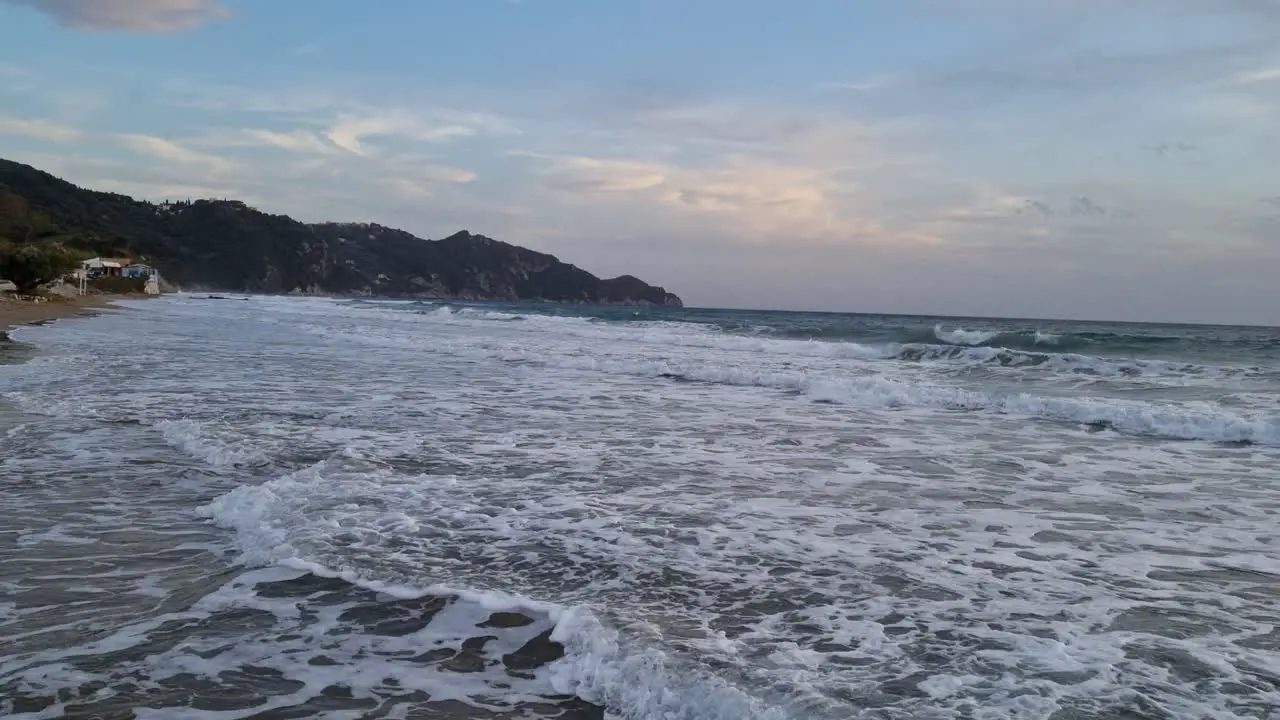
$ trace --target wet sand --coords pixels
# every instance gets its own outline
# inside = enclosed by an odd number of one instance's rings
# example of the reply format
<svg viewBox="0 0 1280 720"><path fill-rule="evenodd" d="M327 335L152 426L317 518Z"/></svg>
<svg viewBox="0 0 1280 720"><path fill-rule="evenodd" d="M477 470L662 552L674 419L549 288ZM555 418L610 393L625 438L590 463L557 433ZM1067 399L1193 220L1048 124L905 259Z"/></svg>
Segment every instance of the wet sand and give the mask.
<svg viewBox="0 0 1280 720"><path fill-rule="evenodd" d="M113 295L88 295L74 298L59 298L43 302L37 302L0 298L0 337L5 336L9 330L21 325L38 323L65 317L87 314L100 311L115 300L131 296Z"/></svg>

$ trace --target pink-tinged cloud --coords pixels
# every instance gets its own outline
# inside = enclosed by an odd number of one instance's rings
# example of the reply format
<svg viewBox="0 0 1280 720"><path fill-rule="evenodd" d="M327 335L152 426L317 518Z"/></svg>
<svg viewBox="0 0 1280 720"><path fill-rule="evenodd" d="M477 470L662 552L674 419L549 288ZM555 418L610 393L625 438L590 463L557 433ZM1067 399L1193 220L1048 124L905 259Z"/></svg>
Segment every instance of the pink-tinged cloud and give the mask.
<svg viewBox="0 0 1280 720"><path fill-rule="evenodd" d="M228 13L218 0L0 0L15 5L32 7L53 17L62 26L83 31L122 31L159 33L189 30L207 21L224 16Z"/></svg>

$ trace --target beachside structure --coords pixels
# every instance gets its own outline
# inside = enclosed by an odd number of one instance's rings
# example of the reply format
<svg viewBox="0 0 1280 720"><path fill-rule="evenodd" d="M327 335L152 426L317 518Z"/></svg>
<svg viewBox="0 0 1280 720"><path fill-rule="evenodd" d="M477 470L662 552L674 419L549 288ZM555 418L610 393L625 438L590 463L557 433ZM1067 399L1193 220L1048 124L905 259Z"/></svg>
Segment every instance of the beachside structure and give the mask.
<svg viewBox="0 0 1280 720"><path fill-rule="evenodd" d="M149 295L159 295L159 274L154 267L141 263L135 263L128 259L115 259L97 257L82 261L80 269L76 271L75 276L80 294L86 294L89 280L106 277L146 278L144 292Z"/></svg>
<svg viewBox="0 0 1280 720"><path fill-rule="evenodd" d="M86 278L109 277L117 277L121 276L124 268L128 261L97 257L82 261L80 275Z"/></svg>
<svg viewBox="0 0 1280 720"><path fill-rule="evenodd" d="M146 283L144 288L144 292L149 295L159 295L159 274L154 267L140 263L133 263L126 266L122 269L122 276L130 278L146 278Z"/></svg>

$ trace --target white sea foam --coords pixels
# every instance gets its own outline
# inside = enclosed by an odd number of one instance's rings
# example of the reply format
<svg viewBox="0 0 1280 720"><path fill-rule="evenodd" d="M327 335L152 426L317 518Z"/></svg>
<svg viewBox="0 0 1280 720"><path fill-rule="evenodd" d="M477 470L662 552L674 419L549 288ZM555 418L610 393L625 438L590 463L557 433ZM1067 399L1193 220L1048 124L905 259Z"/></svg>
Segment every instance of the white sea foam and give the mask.
<svg viewBox="0 0 1280 720"><path fill-rule="evenodd" d="M1262 412L1246 414L1228 412L1206 402L1148 402L1110 398L1036 396L1029 393L999 394L877 376L848 378L797 371L769 371L751 367L680 363L661 360L618 359L584 356L553 356L517 351L497 352L497 358L510 362L530 362L562 368L796 391L818 401L873 407L984 411L1025 417L1103 426L1123 432L1175 439L1280 444L1280 414Z"/></svg>
<svg viewBox="0 0 1280 720"><path fill-rule="evenodd" d="M572 695L615 709L623 717L661 717L693 720L766 719L791 717L780 708L767 704L702 672L689 677L668 666L670 660L657 650L624 649L615 633L584 607L566 607L493 590L479 590L436 584L418 587L368 578L354 570L335 570L304 557L305 548L329 539L324 529L315 528L321 535L309 535L306 529L318 485L339 484L334 494L353 491L352 481L363 486L367 480L344 480L324 473L326 466L322 464L257 487L238 488L200 510L222 526L235 530L242 561L252 565L291 568L322 577L333 577L403 600L431 596L459 599L490 612L511 611L545 616L555 625L550 639L565 646L565 656L546 668L554 692ZM379 523L377 534L394 537L407 529L396 520ZM428 478L418 479L425 485L439 484ZM359 533L358 525L349 525Z"/></svg>
<svg viewBox="0 0 1280 720"><path fill-rule="evenodd" d="M498 318L481 309L390 309L314 299L263 298L223 303L180 298L150 301L137 312L29 333L48 359L0 370L0 384L33 406L59 409L6 438L0 473L24 484L0 498L1 529L22 544L0 552L0 714L18 696L53 702L31 718L125 706L140 716L171 717L192 708L168 703L175 685L205 700L237 692L263 695L234 713L368 713L342 704L430 694L460 716L570 693L606 705L614 718L1038 718L1162 713L1170 717L1261 718L1279 704L1275 609L1277 450L1168 442L1167 436L1272 442L1275 398L1262 379L1237 373L1150 366L1106 375L1104 359L999 355L998 349L960 345L918 361L896 348L731 335L701 327L544 317ZM547 632L566 649L562 659L508 675L502 658ZM145 336L151 358L141 364L111 338ZM520 627L480 627L496 611L526 615ZM1099 376L1071 373L1068 364L1097 364Z"/></svg>
<svg viewBox="0 0 1280 720"><path fill-rule="evenodd" d="M999 332L991 331L969 330L961 328L957 328L953 330L944 330L940 323L934 327L934 335L941 341L949 344L960 345L977 346L989 341L998 336Z"/></svg>
<svg viewBox="0 0 1280 720"><path fill-rule="evenodd" d="M626 327L626 342L659 349L680 348L692 350L702 349L716 353L737 352L774 356L862 361L913 361L936 362L947 368L974 366L1042 371L1046 373L1080 373L1117 378L1138 376L1161 377L1184 382L1199 376L1235 376L1249 374L1253 369L1147 359L1101 357L1059 352L1030 352L1013 349L979 346L999 335L988 331L944 331L943 345L887 343L879 346L847 341L813 341L724 333L707 326L668 322L630 322ZM619 328L585 318L518 314L484 309L441 306L424 313L433 321L455 327L484 328L487 322L525 321L521 332L536 333L554 332L558 338L577 338L603 343L619 339ZM392 346L418 345L422 341L399 333L384 333L371 327L353 328L352 340ZM1060 337L1036 330L1034 343L1055 346ZM314 325L312 331L329 332Z"/></svg>
<svg viewBox="0 0 1280 720"><path fill-rule="evenodd" d="M160 431L167 442L183 451L216 467L256 464L266 462L266 457L260 452L252 448L244 447L244 442L230 441L219 441L213 437L207 423L191 420L164 420L156 423L155 427Z"/></svg>
<svg viewBox="0 0 1280 720"><path fill-rule="evenodd" d="M623 496L618 511L601 516L575 514L588 509L574 501L555 501L535 485L521 483L522 500L507 513L487 514L485 496L498 489L485 483L468 488L426 477L403 477L330 464L267 483L259 488L241 488L215 501L205 512L236 532L248 560L285 564L362 583L397 597L457 593L446 585L415 588L400 581L365 581L358 567L396 577L408 572L435 575L434 564L421 555L409 567L336 551L346 535L365 543L395 536L401 544L421 535L392 530L400 521L400 511L357 506L343 499L370 496L375 489L396 508L421 507L414 515L446 524L449 534L428 533L422 548L485 547L500 553L543 543L570 531L575 555L563 566L541 552L549 576L567 579L588 568L588 575L610 568L608 559L627 570L620 590L628 593L627 603L653 603L647 612L667 616L663 624L680 623L681 609L708 612L713 607L692 599L699 594L768 594L781 603L776 612L747 622L753 629L697 646L718 649L726 664L750 663L762 642L773 666L790 666L789 675L809 685L831 671L831 657L908 661L907 648L924 637L886 634L884 617L907 608L934 617L935 627L953 627L956 599L987 595L978 589L994 578L976 567L948 578L942 558L930 559L907 583L937 588L917 597L915 589L895 600L848 606L849 591L810 575L761 578L746 572L728 587L713 590L737 564L738 554L784 568L795 563L812 568L847 562L850 573L883 550L908 553L931 534L922 528L939 517L906 509L882 515L883 530L855 534L862 551L840 543L840 526L863 514L807 507L808 529L778 501L766 506L748 502L731 514L719 507L719 521L682 531L680 522L662 524L675 536L655 546L634 503ZM790 717L797 713L676 665L655 649L620 644L618 636L585 607L550 607L505 593L475 590L461 593L492 608L539 608L556 619L555 639L565 643L569 654L551 668L554 688L622 709L625 717ZM1118 638L1075 633L1065 624L1057 641L990 629L979 635L1011 654L996 655L1012 669L1035 665L1047 673L1081 673L1095 678L1099 667L1125 662ZM1086 609L1069 585L1047 585L1038 599L1002 600L977 616L1006 627L1015 617L1042 618L1054 607L1075 607L1074 614L1107 616L1139 604L1110 597ZM1008 694L1007 700L993 703L1017 717L1025 703L1015 684L992 686L990 680L944 672L920 677L921 690L935 702L962 695L966 687L983 694ZM1014 547L1046 531L1004 512L956 509L954 518L941 523L953 529L999 525ZM970 562L1025 573L1032 577L1058 576L1042 560L1030 561L1009 550L993 552L979 536ZM707 579L708 587L643 587L646 565ZM797 578L807 584L808 592L831 593L808 613L789 620L786 601ZM803 649L790 639L791 624L800 622L828 635L835 651ZM291 553L306 553L357 564L337 574ZM1117 556L1108 570L1124 574L1147 572L1151 564ZM514 564L501 583L536 589L538 580ZM683 504L690 518L699 513L697 495L681 494L663 504L664 514ZM1033 587L996 575L996 587L1024 594ZM611 592L608 584L592 588L592 594L608 605ZM914 542L879 537L880 531L892 535L922 533ZM1077 690L1105 694L1105 684L1085 682ZM1047 714L1057 707L1055 700L1040 697L1036 707ZM483 571L469 577L480 584L497 580ZM1066 580L1076 566L1069 561L1058 570ZM466 568L451 568L457 577L466 577ZM653 512L652 497L641 502ZM1161 602L1155 590L1147 602ZM962 536L944 533L950 543ZM815 691L795 689L802 696Z"/></svg>

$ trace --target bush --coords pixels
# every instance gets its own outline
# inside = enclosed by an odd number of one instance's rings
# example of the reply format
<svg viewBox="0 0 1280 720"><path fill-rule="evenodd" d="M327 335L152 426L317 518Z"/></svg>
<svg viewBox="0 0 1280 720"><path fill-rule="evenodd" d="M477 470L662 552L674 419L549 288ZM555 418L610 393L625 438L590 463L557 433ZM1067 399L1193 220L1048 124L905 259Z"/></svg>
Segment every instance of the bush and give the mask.
<svg viewBox="0 0 1280 720"><path fill-rule="evenodd" d="M79 258L77 254L65 248L61 243L53 241L39 241L20 244L0 240L0 278L12 281L17 287L19 293L28 294L34 293L40 286L58 280L73 270L79 265Z"/></svg>

